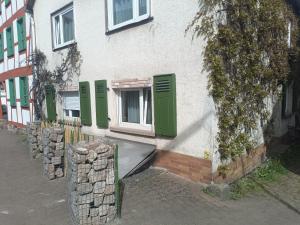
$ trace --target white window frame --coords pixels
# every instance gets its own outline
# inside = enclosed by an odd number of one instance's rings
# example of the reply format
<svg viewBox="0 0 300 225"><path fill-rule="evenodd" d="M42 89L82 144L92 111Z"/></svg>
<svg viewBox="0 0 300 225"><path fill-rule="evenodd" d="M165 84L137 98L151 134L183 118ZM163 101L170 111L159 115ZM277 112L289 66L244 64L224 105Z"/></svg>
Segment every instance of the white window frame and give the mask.
<svg viewBox="0 0 300 225"><path fill-rule="evenodd" d="M64 117L69 118L75 119L73 118L77 119L75 118L80 118L80 110L68 109L63 108L65 109L63 109L64 113ZM79 111L79 116L77 117L73 116L73 111ZM66 114L66 111L70 112L69 113L69 115Z"/></svg>
<svg viewBox="0 0 300 225"><path fill-rule="evenodd" d="M53 45L54 49L56 49L75 43L75 18L74 13L73 4L70 5L65 8L52 15L51 14L52 30L52 37ZM64 42L63 27L63 21L62 16L71 11L73 11L73 15L74 33L74 39L66 42ZM60 32L61 44L58 44L56 38L57 37L56 32L55 23L55 19L58 15L59 16Z"/></svg>
<svg viewBox="0 0 300 225"><path fill-rule="evenodd" d="M107 21L108 27L108 31L111 31L127 25L139 22L146 19L150 17L150 1L152 0L147 0L147 13L141 16L139 16L139 0L133 0L133 19L126 21L116 25L114 25L113 8L113 0L107 0L107 13L108 23Z"/></svg>
<svg viewBox="0 0 300 225"><path fill-rule="evenodd" d="M146 106L144 110L144 107L143 90L148 88L128 88L124 89L119 89L118 94L117 92L118 104L118 122L120 127L130 128L135 129L140 129L150 131L154 130L153 129L153 121L154 123L153 116L153 101L151 102L152 108L152 119L151 124L147 124L146 122L147 114L146 116L147 111L147 107ZM121 93L127 91L139 91L139 95L140 113L140 123L135 123L123 122L122 119L122 97ZM151 99L153 99L153 94L152 88L150 88L151 92ZM145 103L147 106L147 101Z"/></svg>

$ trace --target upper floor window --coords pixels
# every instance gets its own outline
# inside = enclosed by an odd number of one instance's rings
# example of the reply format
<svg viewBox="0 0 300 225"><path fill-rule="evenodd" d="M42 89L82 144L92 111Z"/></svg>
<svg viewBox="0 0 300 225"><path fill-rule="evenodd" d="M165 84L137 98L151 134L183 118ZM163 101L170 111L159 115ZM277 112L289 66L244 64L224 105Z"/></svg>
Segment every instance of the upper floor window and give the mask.
<svg viewBox="0 0 300 225"><path fill-rule="evenodd" d="M67 7L60 10L52 15L52 22L53 44L55 49L58 48L63 47L74 42L75 38L74 31L74 20L73 9L73 5L71 5Z"/></svg>
<svg viewBox="0 0 300 225"><path fill-rule="evenodd" d="M14 56L14 45L13 30L12 26L11 26L6 29L6 34L7 50L7 56L10 57Z"/></svg>
<svg viewBox="0 0 300 225"><path fill-rule="evenodd" d="M150 0L107 0L107 7L108 13L107 11L108 19L108 28L109 30L113 30L129 24L135 23L143 20L148 18L150 15Z"/></svg>

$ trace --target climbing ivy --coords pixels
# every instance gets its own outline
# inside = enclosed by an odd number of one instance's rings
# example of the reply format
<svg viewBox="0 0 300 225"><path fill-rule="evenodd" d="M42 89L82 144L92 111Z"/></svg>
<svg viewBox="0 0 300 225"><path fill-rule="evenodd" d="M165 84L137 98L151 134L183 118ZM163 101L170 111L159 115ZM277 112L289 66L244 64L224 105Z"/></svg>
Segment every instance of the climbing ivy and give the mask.
<svg viewBox="0 0 300 225"><path fill-rule="evenodd" d="M205 68L208 73L209 83L208 88L214 100L217 111L219 130L217 136L218 147L222 160L234 158L254 148L256 144L252 133L258 129L262 121L267 122L270 117L270 112L268 108L268 98L280 96L279 85L286 81L290 70L289 59L289 52L295 47L297 29L295 29L297 21L292 11L284 0L200 0L199 5L199 10L187 30L193 29L194 37L202 37L208 42L204 54L204 60ZM288 47L288 35L289 23L292 23L291 48Z"/></svg>

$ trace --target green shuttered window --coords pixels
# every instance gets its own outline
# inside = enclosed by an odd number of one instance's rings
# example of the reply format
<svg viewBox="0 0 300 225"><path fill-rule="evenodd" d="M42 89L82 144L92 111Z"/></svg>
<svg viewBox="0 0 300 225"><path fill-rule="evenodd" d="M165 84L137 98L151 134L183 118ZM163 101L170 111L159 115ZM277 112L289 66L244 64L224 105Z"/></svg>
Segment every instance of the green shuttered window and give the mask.
<svg viewBox="0 0 300 225"><path fill-rule="evenodd" d="M5 0L5 5L8 6L11 2L11 0Z"/></svg>
<svg viewBox="0 0 300 225"><path fill-rule="evenodd" d="M14 55L14 44L13 35L12 26L11 26L7 28L6 31L7 47L7 56L10 57Z"/></svg>
<svg viewBox="0 0 300 225"><path fill-rule="evenodd" d="M167 75L162 75L154 76L154 82L153 86L154 92L154 100L155 128L155 132L157 136L173 137L177 136L177 120L176 97L176 81L175 74L171 74Z"/></svg>
<svg viewBox="0 0 300 225"><path fill-rule="evenodd" d="M107 93L107 81L105 80L98 80L100 81L95 81L95 85L96 107L96 114L97 126L100 128L108 128L108 112Z"/></svg>
<svg viewBox="0 0 300 225"><path fill-rule="evenodd" d="M56 112L55 89L52 85L46 85L45 89L46 95L47 112L48 118L46 118L50 121L55 121L56 119Z"/></svg>
<svg viewBox="0 0 300 225"><path fill-rule="evenodd" d="M91 112L91 108L90 93L90 89L89 82L81 82L79 83L80 97L80 102L81 120L81 124L83 125L90 126L92 125Z"/></svg>
<svg viewBox="0 0 300 225"><path fill-rule="evenodd" d="M16 97L15 86L14 79L10 79L9 82L9 86L10 98L10 102L11 106L15 107L16 105Z"/></svg>
<svg viewBox="0 0 300 225"><path fill-rule="evenodd" d="M4 52L3 37L3 33L0 33L0 61L3 61L4 57Z"/></svg>
<svg viewBox="0 0 300 225"><path fill-rule="evenodd" d="M24 107L28 107L29 105L29 93L28 82L28 78L26 77L20 77L20 96L21 106Z"/></svg>
<svg viewBox="0 0 300 225"><path fill-rule="evenodd" d="M20 18L17 22L18 41L18 47L19 51L22 51L26 49L26 37L25 22L25 18L24 17Z"/></svg>

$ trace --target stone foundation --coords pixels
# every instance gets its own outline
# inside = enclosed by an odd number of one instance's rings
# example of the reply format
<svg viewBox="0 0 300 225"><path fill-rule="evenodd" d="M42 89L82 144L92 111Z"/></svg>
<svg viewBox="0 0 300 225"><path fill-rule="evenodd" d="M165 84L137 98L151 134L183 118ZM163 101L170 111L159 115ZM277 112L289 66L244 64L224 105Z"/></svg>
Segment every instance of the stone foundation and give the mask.
<svg viewBox="0 0 300 225"><path fill-rule="evenodd" d="M39 122L34 122L32 123L28 123L26 129L28 139L28 143L31 156L35 159L40 158L41 158L43 151L41 140L41 123Z"/></svg>
<svg viewBox="0 0 300 225"><path fill-rule="evenodd" d="M168 151L158 150L156 154L154 162L154 166L167 169L169 171L175 174L196 182L207 183L207 184L211 183L212 177L212 164L210 160L203 159L197 158L190 156L177 153Z"/></svg>
<svg viewBox="0 0 300 225"><path fill-rule="evenodd" d="M266 154L267 149L265 145L261 145L255 149L250 152L250 153L237 158L228 165L227 166L226 171L222 172L218 171L214 174L213 175L213 179L214 183L220 184L221 183L227 183L229 184L245 176L250 173L256 168L259 166L267 159Z"/></svg>
<svg viewBox="0 0 300 225"><path fill-rule="evenodd" d="M81 142L74 146L69 145L68 154L68 172L69 194L69 199L70 207L73 223L75 225L97 225L104 224L113 220L116 215L115 182L114 157L116 149L115 145L109 143L104 140L97 140L89 143Z"/></svg>
<svg viewBox="0 0 300 225"><path fill-rule="evenodd" d="M58 178L60 178L64 176L64 129L62 128L44 128L42 132L43 153L43 157L44 175L48 177L51 180Z"/></svg>

